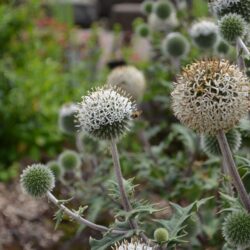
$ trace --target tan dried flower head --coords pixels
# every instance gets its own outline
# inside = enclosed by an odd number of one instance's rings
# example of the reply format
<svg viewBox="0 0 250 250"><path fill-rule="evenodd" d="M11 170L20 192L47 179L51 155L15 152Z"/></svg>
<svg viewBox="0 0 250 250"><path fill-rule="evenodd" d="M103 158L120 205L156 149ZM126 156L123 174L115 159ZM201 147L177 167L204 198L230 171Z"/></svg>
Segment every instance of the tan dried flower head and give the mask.
<svg viewBox="0 0 250 250"><path fill-rule="evenodd" d="M230 65L229 61L221 60L202 60L194 63L184 68L182 74L178 76L177 82L172 93L173 102L172 106L175 114L180 121L188 127L193 129L200 133L215 135L220 130L227 131L235 126L243 116L247 114L249 101L248 102L249 83L247 79L236 65Z"/></svg>
<svg viewBox="0 0 250 250"><path fill-rule="evenodd" d="M142 241L136 238L132 238L130 242L129 242L126 240L125 240L121 243L116 243L114 247L112 247L112 250L152 250L154 249L150 246L141 242Z"/></svg>

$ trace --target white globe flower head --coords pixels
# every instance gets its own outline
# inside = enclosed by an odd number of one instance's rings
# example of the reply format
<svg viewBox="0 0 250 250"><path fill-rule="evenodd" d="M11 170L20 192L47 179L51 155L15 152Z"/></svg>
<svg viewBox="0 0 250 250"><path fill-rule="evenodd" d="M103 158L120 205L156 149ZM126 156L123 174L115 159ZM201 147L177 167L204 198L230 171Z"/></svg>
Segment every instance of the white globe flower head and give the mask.
<svg viewBox="0 0 250 250"><path fill-rule="evenodd" d="M136 106L134 102L124 93L124 96L119 89L109 86L107 87L99 88L92 92L82 98L82 102L79 104L76 116L80 128L92 137L97 139L106 140L118 139L124 135L131 127L131 122L134 116L133 115L136 110Z"/></svg>
<svg viewBox="0 0 250 250"><path fill-rule="evenodd" d="M112 247L113 250L153 250L153 248L146 244L139 242L141 241L135 240L132 239L131 242L126 241L126 240L120 244L116 244L115 247Z"/></svg>
<svg viewBox="0 0 250 250"><path fill-rule="evenodd" d="M202 20L198 22L195 22L192 26L190 30L190 35L197 46L203 49L205 49L212 48L216 43L218 39L218 27L214 22L207 20Z"/></svg>

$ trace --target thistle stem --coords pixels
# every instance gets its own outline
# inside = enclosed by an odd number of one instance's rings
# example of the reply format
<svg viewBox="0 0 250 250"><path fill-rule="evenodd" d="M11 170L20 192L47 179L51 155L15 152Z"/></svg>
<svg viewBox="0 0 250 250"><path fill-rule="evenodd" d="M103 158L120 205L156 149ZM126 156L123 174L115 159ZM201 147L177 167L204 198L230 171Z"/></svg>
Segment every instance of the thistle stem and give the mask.
<svg viewBox="0 0 250 250"><path fill-rule="evenodd" d="M121 200L124 210L128 212L132 210L132 207L130 203L124 186L122 173L119 158L119 156L116 143L113 138L112 140L111 138L111 149L114 166L115 173L119 189L121 196Z"/></svg>
<svg viewBox="0 0 250 250"><path fill-rule="evenodd" d="M243 50L245 54L250 55L250 51L249 50L243 41L239 36L237 39L237 43L239 47Z"/></svg>
<svg viewBox="0 0 250 250"><path fill-rule="evenodd" d="M243 184L239 174L236 167L230 148L228 144L227 139L224 132L221 130L220 130L217 135L217 139L219 143L223 158L227 167L229 173L231 177L235 187L243 204L249 213L250 213L250 200L247 192Z"/></svg>
<svg viewBox="0 0 250 250"><path fill-rule="evenodd" d="M78 214L75 212L71 210L61 203L60 202L51 192L47 192L47 197L49 200L50 201L59 208L63 210L63 212L79 223L82 224L83 224L95 230L102 232L106 232L110 231L110 229L104 226L96 224L82 217ZM112 230L112 233L117 234L126 234L127 231L119 230Z"/></svg>

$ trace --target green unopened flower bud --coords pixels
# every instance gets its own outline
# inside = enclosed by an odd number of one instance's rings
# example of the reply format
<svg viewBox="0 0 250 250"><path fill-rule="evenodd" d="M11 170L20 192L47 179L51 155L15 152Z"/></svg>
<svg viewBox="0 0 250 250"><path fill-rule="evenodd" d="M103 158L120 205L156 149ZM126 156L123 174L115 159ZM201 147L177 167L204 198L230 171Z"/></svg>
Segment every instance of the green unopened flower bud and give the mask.
<svg viewBox="0 0 250 250"><path fill-rule="evenodd" d="M154 2L153 4L153 2L149 0L145 0L142 4L142 12L147 15L152 13L153 9Z"/></svg>
<svg viewBox="0 0 250 250"><path fill-rule="evenodd" d="M236 14L229 14L225 16L219 21L219 28L221 35L226 41L235 43L236 39L239 37L244 37L246 33L247 29L247 25L242 17Z"/></svg>
<svg viewBox="0 0 250 250"><path fill-rule="evenodd" d="M168 34L164 40L162 46L163 53L167 56L169 56L175 58L180 58L184 57L188 54L190 47L188 40L180 33L176 32L171 32L173 33Z"/></svg>
<svg viewBox="0 0 250 250"><path fill-rule="evenodd" d="M141 24L136 27L136 33L140 36L144 38L148 37L150 33L149 27L144 23Z"/></svg>
<svg viewBox="0 0 250 250"><path fill-rule="evenodd" d="M230 245L243 249L250 247L250 216L247 212L241 211L237 211L239 212L234 212L226 217L225 222L224 220L222 231L223 231L223 235L226 240Z"/></svg>
<svg viewBox="0 0 250 250"><path fill-rule="evenodd" d="M47 166L50 170L51 170L54 175L56 179L60 177L62 173L62 170L59 163L56 161L50 161L46 164Z"/></svg>
<svg viewBox="0 0 250 250"><path fill-rule="evenodd" d="M202 135L201 140L201 146L205 153L210 156L220 156L221 154L220 147L217 139L216 136L206 135ZM241 143L241 136L240 132L236 129L232 129L226 133L226 138L227 136L228 143L231 149L234 153L238 151L240 147Z"/></svg>
<svg viewBox="0 0 250 250"><path fill-rule="evenodd" d="M154 234L154 238L159 244L160 242L160 244L165 242L169 240L169 232L164 228L159 228L155 230Z"/></svg>
<svg viewBox="0 0 250 250"><path fill-rule="evenodd" d="M59 157L59 162L63 169L64 168L65 170L69 170L73 169L78 168L81 166L81 161L80 157L77 152L76 152L72 150L65 150Z"/></svg>
<svg viewBox="0 0 250 250"><path fill-rule="evenodd" d="M172 10L173 12L173 7L171 3L167 0L159 0L159 1L155 3L154 7L154 11L158 18L163 19L161 20L165 20L170 17Z"/></svg>
<svg viewBox="0 0 250 250"><path fill-rule="evenodd" d="M45 196L48 191L52 191L55 185L55 180L54 176L52 172L49 168L44 165L40 164L34 164L32 165L27 167L23 172L20 179L22 188L26 193L35 198L39 198Z"/></svg>

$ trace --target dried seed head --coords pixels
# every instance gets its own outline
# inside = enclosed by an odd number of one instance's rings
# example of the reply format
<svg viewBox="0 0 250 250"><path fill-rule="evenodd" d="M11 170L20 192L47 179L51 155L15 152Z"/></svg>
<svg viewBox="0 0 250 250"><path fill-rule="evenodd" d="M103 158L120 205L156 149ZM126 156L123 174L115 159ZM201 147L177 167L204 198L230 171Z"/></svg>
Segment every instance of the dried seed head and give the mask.
<svg viewBox="0 0 250 250"><path fill-rule="evenodd" d="M236 65L230 65L229 61L209 60L205 60L196 62L184 68L182 74L178 76L177 82L172 93L173 103L173 109L175 114L180 121L188 127L193 129L200 133L215 135L220 130L227 131L234 127L238 123L241 118L247 114L249 102L248 98L249 86L248 80Z"/></svg>
<svg viewBox="0 0 250 250"><path fill-rule="evenodd" d="M118 139L122 136L128 131L131 126L132 115L136 110L136 105L127 97L125 93L123 94L118 93L117 89L110 87L105 87L96 90L90 93L86 96L82 98L82 101L79 105L76 117L79 123L79 127L89 135L97 139L105 140Z"/></svg>
<svg viewBox="0 0 250 250"><path fill-rule="evenodd" d="M202 49L208 49L213 48L217 41L218 37L218 27L214 22L207 20L202 20L202 21L194 23L191 28L190 30L190 34L195 44Z"/></svg>

